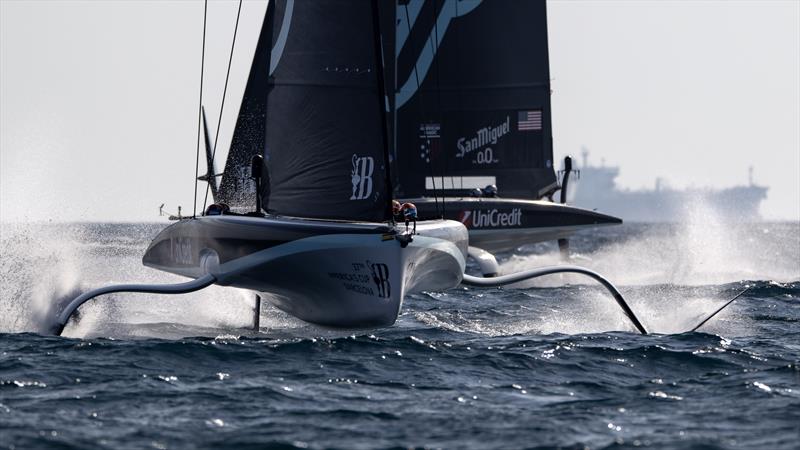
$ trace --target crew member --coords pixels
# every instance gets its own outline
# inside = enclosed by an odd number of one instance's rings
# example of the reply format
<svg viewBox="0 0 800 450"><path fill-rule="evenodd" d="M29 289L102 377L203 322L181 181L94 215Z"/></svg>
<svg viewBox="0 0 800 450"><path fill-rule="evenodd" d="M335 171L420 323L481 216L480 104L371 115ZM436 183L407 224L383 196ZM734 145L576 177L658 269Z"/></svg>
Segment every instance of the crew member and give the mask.
<svg viewBox="0 0 800 450"><path fill-rule="evenodd" d="M416 233L416 229L417 209L413 203L407 202L402 205L402 212L405 222L407 232L408 228L409 222L413 222L413 229L412 233Z"/></svg>
<svg viewBox="0 0 800 450"><path fill-rule="evenodd" d="M396 200L392 200L392 211L393 217L395 222L400 222L404 221L404 214L403 216L402 206L400 202Z"/></svg>

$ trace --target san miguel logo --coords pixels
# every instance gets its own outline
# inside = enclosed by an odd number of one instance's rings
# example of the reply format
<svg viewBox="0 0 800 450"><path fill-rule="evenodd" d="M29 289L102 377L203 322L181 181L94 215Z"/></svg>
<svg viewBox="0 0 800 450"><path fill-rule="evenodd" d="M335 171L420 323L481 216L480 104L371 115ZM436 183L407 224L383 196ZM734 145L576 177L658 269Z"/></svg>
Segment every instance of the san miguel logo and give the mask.
<svg viewBox="0 0 800 450"><path fill-rule="evenodd" d="M381 298L388 298L391 292L390 289L389 274L388 265L381 263L372 263L367 260L367 264L371 271L373 281L377 288L377 295Z"/></svg>
<svg viewBox="0 0 800 450"><path fill-rule="evenodd" d="M360 157L354 153L351 160L352 162L351 181L352 185L352 194L349 200L362 200L370 197L373 190L373 182L372 177L374 170L374 159L369 156Z"/></svg>
<svg viewBox="0 0 800 450"><path fill-rule="evenodd" d="M478 129L472 137L462 137L458 139L456 144L458 151L455 157L462 158L468 154L491 144L496 144L500 138L504 136L510 132L510 118L508 115L505 121L499 125L486 127Z"/></svg>
<svg viewBox="0 0 800 450"><path fill-rule="evenodd" d="M521 226L521 218L522 214L520 208L515 208L508 212L502 212L497 209L487 210L465 210L460 213L459 219L463 224L469 228L482 228L515 227Z"/></svg>

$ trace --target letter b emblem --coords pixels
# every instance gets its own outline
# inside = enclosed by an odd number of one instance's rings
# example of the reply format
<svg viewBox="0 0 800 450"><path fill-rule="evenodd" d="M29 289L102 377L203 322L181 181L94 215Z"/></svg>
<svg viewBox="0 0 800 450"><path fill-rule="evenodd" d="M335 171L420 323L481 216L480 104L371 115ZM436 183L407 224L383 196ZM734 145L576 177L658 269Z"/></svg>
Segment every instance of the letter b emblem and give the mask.
<svg viewBox="0 0 800 450"><path fill-rule="evenodd" d="M370 197L373 190L373 182L372 177L374 169L374 160L371 156L359 157L355 153L352 157L352 169L351 173L352 193L350 200L362 200Z"/></svg>

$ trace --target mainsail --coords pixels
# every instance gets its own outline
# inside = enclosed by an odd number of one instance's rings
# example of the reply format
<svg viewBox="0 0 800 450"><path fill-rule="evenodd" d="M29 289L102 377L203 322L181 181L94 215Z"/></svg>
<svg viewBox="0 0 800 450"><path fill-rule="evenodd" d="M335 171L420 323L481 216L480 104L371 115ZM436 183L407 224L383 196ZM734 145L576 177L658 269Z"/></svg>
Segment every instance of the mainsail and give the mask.
<svg viewBox="0 0 800 450"><path fill-rule="evenodd" d="M256 195L261 195L265 210L274 214L312 218L371 221L384 221L390 218L388 146L377 5L375 1L329 0L280 0L270 2L262 29L236 127L217 201L225 202L234 208L253 208ZM262 192L258 193L249 177L251 157L257 154L264 155L264 180Z"/></svg>
<svg viewBox="0 0 800 450"><path fill-rule="evenodd" d="M544 0L401 0L397 2L395 38L396 52L395 104L396 152L404 156L396 161L395 195L407 198L463 192L489 180L494 181L502 197L539 198L552 192L557 186L553 163L550 92L546 11Z"/></svg>

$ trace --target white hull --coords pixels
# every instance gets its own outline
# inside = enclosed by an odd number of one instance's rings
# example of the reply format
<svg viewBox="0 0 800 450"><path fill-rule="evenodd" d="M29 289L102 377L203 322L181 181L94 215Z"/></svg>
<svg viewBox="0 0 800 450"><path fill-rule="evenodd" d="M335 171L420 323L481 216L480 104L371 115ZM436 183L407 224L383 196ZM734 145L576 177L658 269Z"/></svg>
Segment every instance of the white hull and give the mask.
<svg viewBox="0 0 800 450"><path fill-rule="evenodd" d="M318 324L342 327L382 326L393 324L398 316L404 297L407 293L428 289L435 290L448 289L459 285L464 269L464 258L452 244L436 239L418 237L404 249L396 241L382 242L380 236L366 238L352 235L328 235L301 240L264 251L263 255L257 255L264 260L250 269L226 280L224 284L246 287L263 293L265 298L279 308L303 320Z"/></svg>
<svg viewBox="0 0 800 450"><path fill-rule="evenodd" d="M194 278L210 273L217 278L216 284L253 290L281 309L305 321L328 326L343 327L385 326L396 322L405 294L424 290L443 290L458 286L464 273L467 232L461 223L450 221L432 221L418 225L418 234L404 248L392 233L324 234L298 239L261 250L227 261L219 262L219 257L226 249L214 247L223 239L189 239L200 233L203 219L195 219L173 233L166 230L154 242L151 249L163 241L165 248L173 248L174 258L163 258L155 264L146 254L145 263L152 267ZM255 218L246 220L249 227L270 219ZM230 227L241 226L242 218L230 221ZM218 217L214 224L215 231L220 228ZM178 264L181 259L188 263Z"/></svg>

